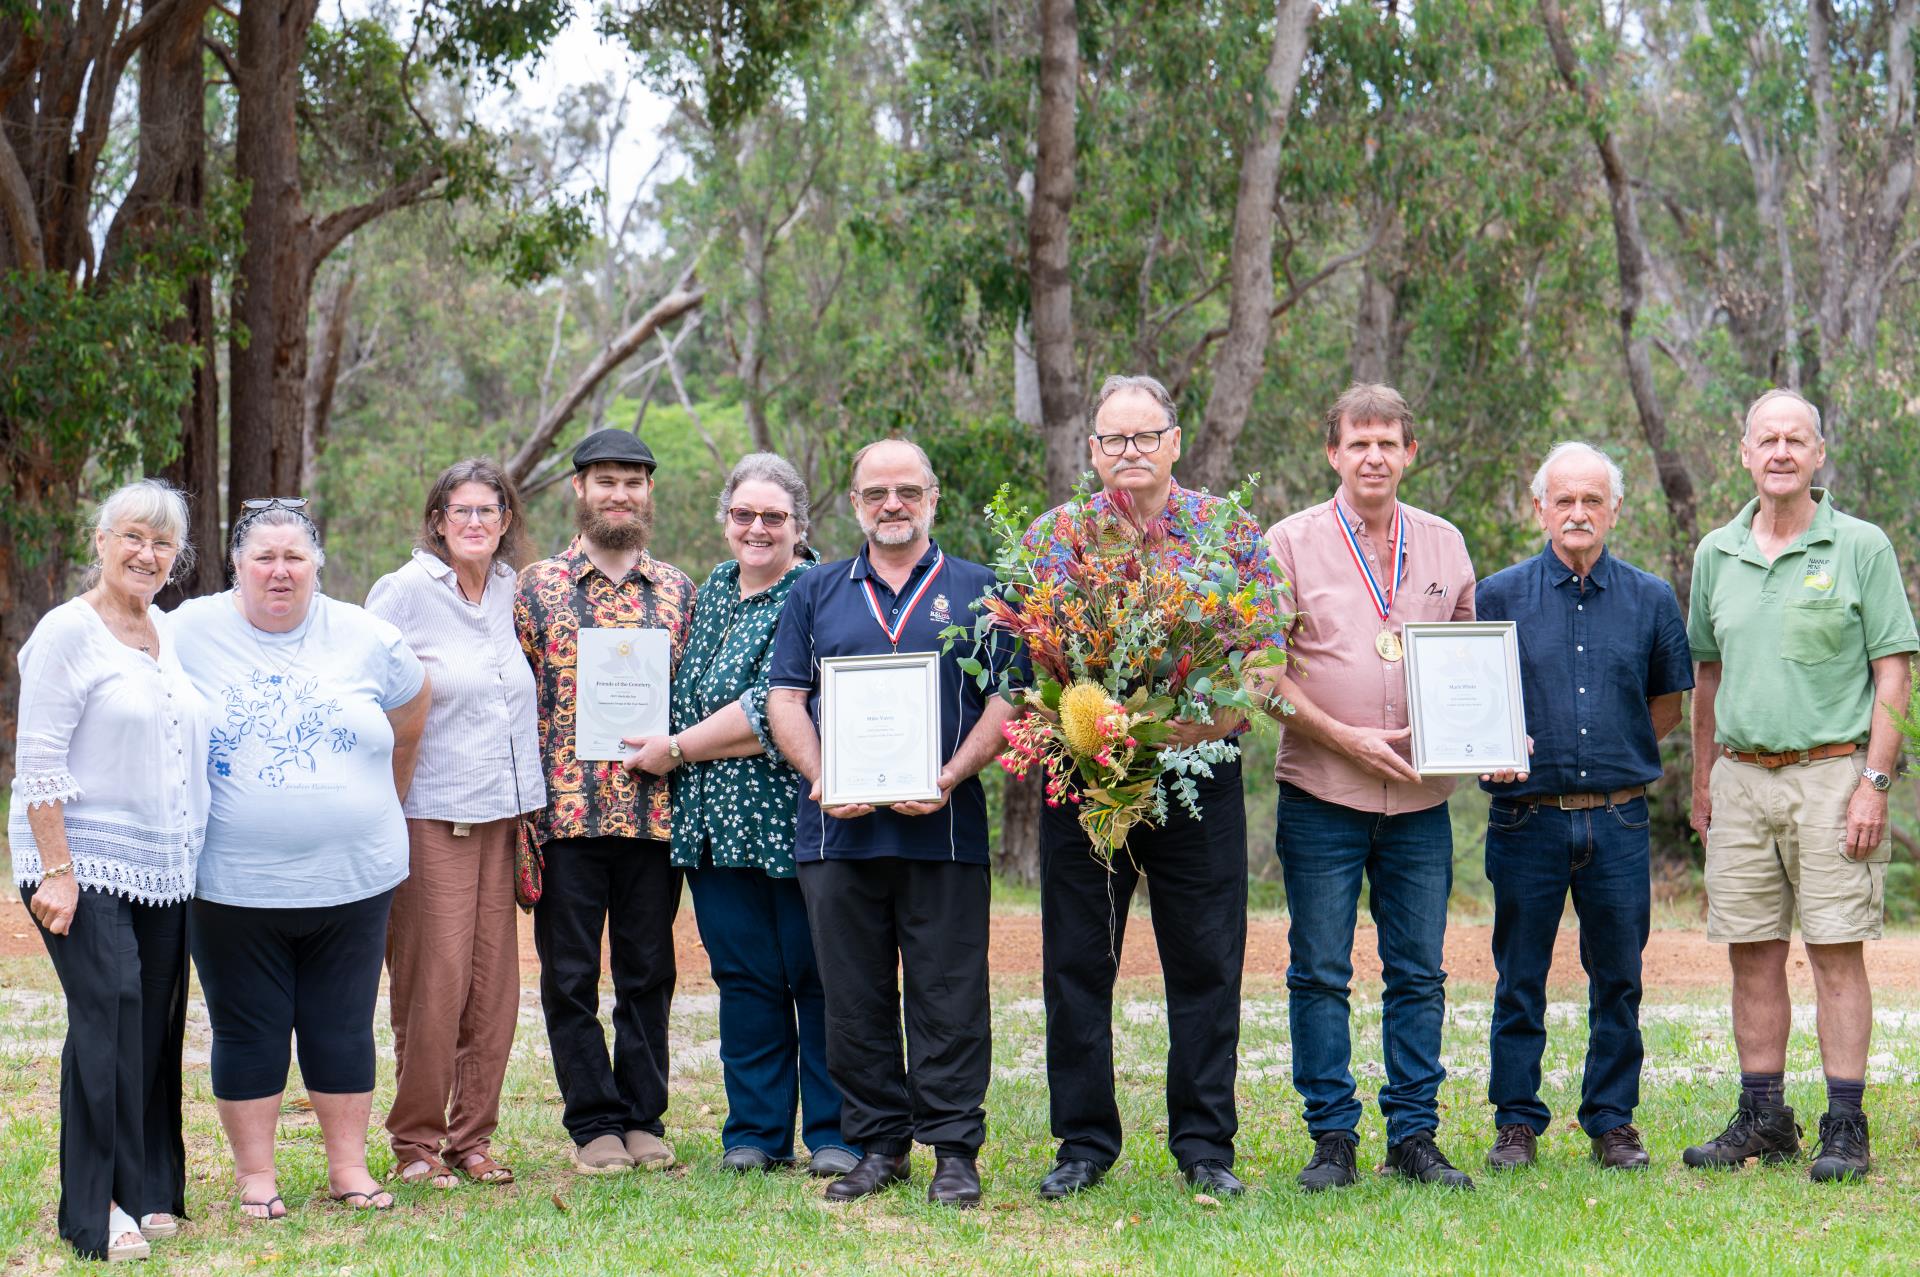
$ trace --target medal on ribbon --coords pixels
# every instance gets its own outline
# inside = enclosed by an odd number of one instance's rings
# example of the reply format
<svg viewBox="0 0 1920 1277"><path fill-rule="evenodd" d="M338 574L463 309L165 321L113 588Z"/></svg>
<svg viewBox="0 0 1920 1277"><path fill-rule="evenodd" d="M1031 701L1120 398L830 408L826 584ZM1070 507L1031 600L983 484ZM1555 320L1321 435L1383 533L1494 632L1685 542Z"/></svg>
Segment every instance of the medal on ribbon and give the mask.
<svg viewBox="0 0 1920 1277"><path fill-rule="evenodd" d="M862 580L864 593L871 614L888 639L893 650L897 652L900 640L908 623L920 600L924 597L944 566L944 552L936 550L935 560L915 591L902 607L897 623L889 626L879 606L876 593L870 577Z"/></svg>
<svg viewBox="0 0 1920 1277"><path fill-rule="evenodd" d="M1382 627L1374 642L1377 654L1387 663L1397 663L1404 657L1404 648L1400 637L1390 628L1388 619L1396 593L1406 549L1405 523L1400 505L1396 502L1390 537L1389 573L1384 587L1376 577L1360 548L1349 513L1336 497L1336 513L1343 536L1353 561L1367 588L1368 596Z"/></svg>

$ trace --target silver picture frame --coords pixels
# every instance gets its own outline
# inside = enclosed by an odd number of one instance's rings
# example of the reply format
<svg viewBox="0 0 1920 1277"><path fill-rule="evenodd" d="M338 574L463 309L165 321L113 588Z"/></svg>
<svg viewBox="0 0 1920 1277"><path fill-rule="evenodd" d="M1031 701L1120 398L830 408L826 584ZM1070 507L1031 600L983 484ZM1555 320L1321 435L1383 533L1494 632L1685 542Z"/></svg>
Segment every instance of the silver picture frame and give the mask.
<svg viewBox="0 0 1920 1277"><path fill-rule="evenodd" d="M831 807L854 805L884 806L902 802L937 800L940 796L939 706L940 658L938 651L821 658L820 667L821 805Z"/></svg>
<svg viewBox="0 0 1920 1277"><path fill-rule="evenodd" d="M1413 767L1423 775L1478 775L1505 770L1530 771L1516 624L1511 621L1468 622L1409 622L1402 627Z"/></svg>

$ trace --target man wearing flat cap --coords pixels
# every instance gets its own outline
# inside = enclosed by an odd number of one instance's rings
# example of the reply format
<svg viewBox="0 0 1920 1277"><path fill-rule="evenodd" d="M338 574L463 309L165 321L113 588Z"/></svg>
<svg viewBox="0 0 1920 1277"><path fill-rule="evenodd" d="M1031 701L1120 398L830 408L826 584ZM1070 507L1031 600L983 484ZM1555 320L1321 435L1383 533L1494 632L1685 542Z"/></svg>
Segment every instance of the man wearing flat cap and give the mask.
<svg viewBox="0 0 1920 1277"><path fill-rule="evenodd" d="M563 553L528 566L520 575L515 605L516 630L537 682L539 736L549 804L534 817L544 859L544 890L533 915L542 1004L576 1170L591 1174L669 1167L674 1155L663 1139L668 1077L668 1014L676 973L671 930L681 891L681 873L670 864L669 793L666 779L624 769L620 761L581 761L575 752L577 639L581 628L665 629L676 668L691 628L694 585L683 572L649 555L655 458L636 434L604 428L583 439L573 454L576 537ZM608 935L614 991L612 1059L598 1015L602 929Z"/></svg>

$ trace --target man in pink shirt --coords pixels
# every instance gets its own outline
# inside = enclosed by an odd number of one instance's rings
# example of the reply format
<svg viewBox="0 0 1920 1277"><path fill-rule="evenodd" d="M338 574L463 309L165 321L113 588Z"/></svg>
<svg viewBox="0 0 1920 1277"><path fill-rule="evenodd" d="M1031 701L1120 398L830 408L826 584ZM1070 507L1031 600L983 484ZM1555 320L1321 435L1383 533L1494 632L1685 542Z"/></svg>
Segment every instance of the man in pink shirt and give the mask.
<svg viewBox="0 0 1920 1277"><path fill-rule="evenodd" d="M1413 416L1401 394L1383 385L1354 385L1325 414L1327 458L1341 479L1335 498L1287 517L1268 531L1267 541L1293 604L1287 673L1271 676L1283 732L1275 770L1279 785L1277 849L1289 901L1291 958L1287 975L1294 1080L1316 1148L1298 1181L1308 1192L1353 1184L1360 1105L1350 1067L1349 999L1356 914L1363 875L1369 884L1385 981L1383 1043L1388 1081L1378 1098L1387 1126L1387 1169L1414 1180L1471 1189L1472 1183L1435 1146L1445 974L1440 964L1452 874L1452 837L1446 805L1452 781L1422 778L1409 763L1403 623L1473 619L1474 572L1460 531L1442 518L1401 504L1396 493L1416 450Z"/></svg>

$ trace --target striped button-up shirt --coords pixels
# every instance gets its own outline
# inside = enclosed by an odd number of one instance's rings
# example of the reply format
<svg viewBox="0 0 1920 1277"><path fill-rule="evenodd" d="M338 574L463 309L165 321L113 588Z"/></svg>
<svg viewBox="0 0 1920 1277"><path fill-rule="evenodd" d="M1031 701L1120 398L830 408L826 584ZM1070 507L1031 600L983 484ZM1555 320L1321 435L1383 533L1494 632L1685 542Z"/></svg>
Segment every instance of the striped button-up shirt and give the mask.
<svg viewBox="0 0 1920 1277"><path fill-rule="evenodd" d="M503 563L493 565L478 603L464 599L451 565L425 550L415 550L411 562L376 582L366 601L367 610L398 627L431 679L431 698L413 781L402 809L408 818L478 824L542 808L547 803L536 734L535 684L513 628L514 571Z"/></svg>
<svg viewBox="0 0 1920 1277"><path fill-rule="evenodd" d="M539 729L550 804L535 820L536 832L541 845L555 838L621 836L665 842L670 839L670 793L666 778L627 772L620 762L578 760L575 749L577 635L581 627L662 628L670 634L672 666L676 671L691 632L695 587L682 571L645 553L622 581L613 581L592 564L582 539L577 538L563 554L531 564L521 573L515 604L515 627L536 681Z"/></svg>

